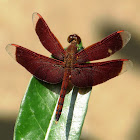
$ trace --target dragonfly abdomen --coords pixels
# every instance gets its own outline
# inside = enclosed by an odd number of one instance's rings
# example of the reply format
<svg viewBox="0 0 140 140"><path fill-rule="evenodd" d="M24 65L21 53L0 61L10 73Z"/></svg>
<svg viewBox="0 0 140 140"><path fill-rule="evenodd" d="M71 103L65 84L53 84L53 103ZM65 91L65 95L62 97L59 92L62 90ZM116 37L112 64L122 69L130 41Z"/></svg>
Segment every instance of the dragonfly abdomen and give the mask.
<svg viewBox="0 0 140 140"><path fill-rule="evenodd" d="M69 81L70 69L68 68L66 68L64 72L64 75L62 84L61 88L60 95L57 107L56 116L56 121L58 121L60 117L61 114L64 101L64 100L66 93Z"/></svg>

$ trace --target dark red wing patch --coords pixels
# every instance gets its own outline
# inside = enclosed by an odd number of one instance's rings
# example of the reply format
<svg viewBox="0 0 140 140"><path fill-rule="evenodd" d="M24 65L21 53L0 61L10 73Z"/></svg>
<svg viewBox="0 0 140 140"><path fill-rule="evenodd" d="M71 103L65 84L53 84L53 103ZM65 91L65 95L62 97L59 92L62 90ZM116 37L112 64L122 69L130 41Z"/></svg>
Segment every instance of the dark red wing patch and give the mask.
<svg viewBox="0 0 140 140"><path fill-rule="evenodd" d="M96 60L100 59L105 58L113 54L117 51L121 49L124 45L125 46L130 39L131 36L129 32L125 31L119 31L117 32L116 32L108 36L101 41L94 44L88 47L76 54L77 62L78 63L83 63L89 61Z"/></svg>
<svg viewBox="0 0 140 140"><path fill-rule="evenodd" d="M41 42L46 49L50 52L51 52L54 57L60 60L63 60L64 59L65 51L58 40L51 31L45 21L38 13L34 13L33 16L33 21L35 29L36 32Z"/></svg>
<svg viewBox="0 0 140 140"><path fill-rule="evenodd" d="M64 62L54 59L49 58L42 55L38 54L20 46L13 44L12 45L8 45L6 48L7 52L20 64L24 67L32 74L39 79L49 83L58 83L62 81L63 79L64 71L64 67L63 69Z"/></svg>
<svg viewBox="0 0 140 140"><path fill-rule="evenodd" d="M75 68L71 71L71 81L75 86L80 87L87 87L96 85L104 82L126 71L132 64L130 60L124 59L118 59L120 60L115 60L103 62L85 64L81 65L75 64Z"/></svg>

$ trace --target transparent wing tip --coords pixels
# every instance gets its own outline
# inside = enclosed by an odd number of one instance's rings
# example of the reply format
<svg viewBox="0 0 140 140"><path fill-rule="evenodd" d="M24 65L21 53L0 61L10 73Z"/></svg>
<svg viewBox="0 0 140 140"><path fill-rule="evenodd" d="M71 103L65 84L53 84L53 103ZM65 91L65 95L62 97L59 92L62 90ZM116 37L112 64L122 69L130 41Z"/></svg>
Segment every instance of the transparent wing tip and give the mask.
<svg viewBox="0 0 140 140"><path fill-rule="evenodd" d="M41 15L36 12L35 13L34 12L32 16L33 24L34 28L35 28L37 23L40 18L42 18Z"/></svg>
<svg viewBox="0 0 140 140"><path fill-rule="evenodd" d="M121 74L125 72L133 67L133 62L130 60L126 59L126 61L124 58L123 62L122 69L120 73Z"/></svg>
<svg viewBox="0 0 140 140"><path fill-rule="evenodd" d="M122 31L118 32L120 33L123 43L123 47L127 44L131 37L131 34L127 31Z"/></svg>
<svg viewBox="0 0 140 140"><path fill-rule="evenodd" d="M6 50L11 57L16 60L16 47L18 47L18 45L14 44L8 44L5 49L6 49Z"/></svg>

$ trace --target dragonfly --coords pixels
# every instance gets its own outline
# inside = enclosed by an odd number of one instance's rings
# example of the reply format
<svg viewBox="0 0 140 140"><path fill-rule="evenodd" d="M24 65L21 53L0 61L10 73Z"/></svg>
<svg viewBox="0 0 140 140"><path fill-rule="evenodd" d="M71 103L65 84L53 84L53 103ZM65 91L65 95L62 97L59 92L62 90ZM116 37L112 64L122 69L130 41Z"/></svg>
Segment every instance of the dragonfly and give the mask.
<svg viewBox="0 0 140 140"><path fill-rule="evenodd" d="M77 34L73 34L69 36L67 40L70 44L65 51L61 44L52 32L47 24L41 15L37 13L33 13L33 22L35 30L38 36L40 41L45 48L51 53L54 58L50 58L40 54L34 52L19 45L15 44L10 44L5 47L7 51L14 59L26 69L35 77L38 79L48 83L55 84L62 82L58 103L57 107L55 119L57 123L61 115L64 100L69 83L70 82L73 84L71 85L81 88L91 87L102 83L110 79L115 77L128 70L128 68L132 66L132 62L127 59L120 59L101 62L86 63L90 61L102 59L110 56L125 46L131 38L131 34L128 32L123 30L115 32L96 43L89 46L82 50L78 52L78 46L81 42L81 38Z"/></svg>

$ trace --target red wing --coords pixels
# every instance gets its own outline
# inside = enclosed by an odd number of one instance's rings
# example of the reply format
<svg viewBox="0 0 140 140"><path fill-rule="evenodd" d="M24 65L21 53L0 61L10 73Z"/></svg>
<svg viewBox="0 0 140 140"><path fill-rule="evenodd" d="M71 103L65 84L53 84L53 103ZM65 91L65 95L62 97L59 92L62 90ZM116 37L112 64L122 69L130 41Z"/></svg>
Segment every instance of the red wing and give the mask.
<svg viewBox="0 0 140 140"><path fill-rule="evenodd" d="M121 73L126 71L131 65L132 64L130 60L124 59L118 59L120 60L115 60L103 62L93 63L87 63L82 65L76 64L75 63L75 67L71 72L71 81L75 86L80 87L87 87L96 85L104 82L114 77L119 75Z"/></svg>
<svg viewBox="0 0 140 140"><path fill-rule="evenodd" d="M77 63L83 63L89 61L96 60L100 59L105 58L113 54L117 51L121 49L121 48L125 46L130 39L131 36L129 32L125 31L119 31L117 32L116 32L108 36L101 41L94 44L77 53L76 55L77 61Z"/></svg>
<svg viewBox="0 0 140 140"><path fill-rule="evenodd" d="M49 58L42 55L38 54L20 46L13 44L11 45L7 45L6 49L9 54L20 64L24 67L32 74L39 79L49 83L58 83L62 81L64 72L64 67L63 69L64 62L54 59Z"/></svg>
<svg viewBox="0 0 140 140"><path fill-rule="evenodd" d="M58 40L51 31L45 21L38 13L34 13L33 16L33 22L35 29L36 32L41 42L46 49L50 52L51 52L54 57L60 60L63 60L64 59L65 51Z"/></svg>

